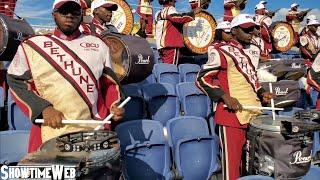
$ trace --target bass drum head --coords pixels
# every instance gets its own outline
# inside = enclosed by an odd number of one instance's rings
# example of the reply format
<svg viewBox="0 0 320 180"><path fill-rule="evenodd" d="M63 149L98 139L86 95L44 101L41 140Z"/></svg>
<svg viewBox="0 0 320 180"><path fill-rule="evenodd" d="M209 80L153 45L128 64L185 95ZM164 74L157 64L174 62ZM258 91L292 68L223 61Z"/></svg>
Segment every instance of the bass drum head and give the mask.
<svg viewBox="0 0 320 180"><path fill-rule="evenodd" d="M192 52L198 54L203 54L207 53L207 50L214 40L215 34L215 30L217 25L216 21L212 15L205 11L203 11L195 15L195 20L192 21L184 24L183 29L183 37L185 46Z"/></svg>
<svg viewBox="0 0 320 180"><path fill-rule="evenodd" d="M115 11L113 11L112 19L111 20L111 24L113 24L117 29L119 33L126 34L130 34L133 28L134 24L134 18L130 7L125 1L121 0L110 0L118 5L118 9Z"/></svg>
<svg viewBox="0 0 320 180"><path fill-rule="evenodd" d="M295 41L295 33L292 27L289 23L285 22L274 22L270 27L270 31L272 40L273 48L275 52L286 52L292 48L293 45L294 47Z"/></svg>

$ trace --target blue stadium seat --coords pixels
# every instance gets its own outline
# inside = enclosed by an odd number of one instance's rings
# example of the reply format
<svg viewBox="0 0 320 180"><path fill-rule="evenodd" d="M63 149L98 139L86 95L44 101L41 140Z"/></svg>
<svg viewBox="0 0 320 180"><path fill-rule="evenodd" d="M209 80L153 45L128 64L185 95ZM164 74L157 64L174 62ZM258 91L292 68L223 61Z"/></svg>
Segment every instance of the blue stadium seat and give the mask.
<svg viewBox="0 0 320 180"><path fill-rule="evenodd" d="M196 116L200 117L207 118L211 111L212 107L210 98L206 95L200 90L196 87L195 83L191 82L188 82L184 83L179 83L176 87L177 93L179 97L184 115L189 116Z"/></svg>
<svg viewBox="0 0 320 180"><path fill-rule="evenodd" d="M180 107L178 98L175 92L175 89L173 85L165 83L154 83L156 84L151 84L144 86L143 87L143 93L145 98L147 102L147 109L151 119L159 121L163 123L164 124L171 118L179 116L180 111Z"/></svg>
<svg viewBox="0 0 320 180"><path fill-rule="evenodd" d="M5 96L3 87L0 86L0 108L3 108L4 106L5 97L3 96Z"/></svg>
<svg viewBox="0 0 320 180"><path fill-rule="evenodd" d="M13 98L11 93L9 91L8 96L8 118L9 130L30 130L32 125L29 119L21 110L17 105Z"/></svg>
<svg viewBox="0 0 320 180"><path fill-rule="evenodd" d="M305 176L300 179L302 180L314 180L319 179L320 175L320 167L312 166L311 166L309 171L308 172Z"/></svg>
<svg viewBox="0 0 320 180"><path fill-rule="evenodd" d="M21 130L10 130L8 131L0 131L0 164L5 164L16 163L20 161L27 153L28 148L29 136L29 131Z"/></svg>
<svg viewBox="0 0 320 180"><path fill-rule="evenodd" d="M153 73L155 76L156 82L161 83L169 83L175 85L179 83L180 81L180 75L177 66L172 64L158 63L160 64L155 64L153 69Z"/></svg>
<svg viewBox="0 0 320 180"><path fill-rule="evenodd" d="M317 99L319 92L313 89L312 89L310 94L312 102L310 103L312 103L311 106L315 107L316 105Z"/></svg>
<svg viewBox="0 0 320 180"><path fill-rule="evenodd" d="M156 64L161 62L158 50L156 46L156 44L154 44L150 43L150 45L152 49L154 56L154 63Z"/></svg>
<svg viewBox="0 0 320 180"><path fill-rule="evenodd" d="M317 152L320 152L320 131L316 131L318 132L314 132L313 143L312 156L315 156Z"/></svg>
<svg viewBox="0 0 320 180"><path fill-rule="evenodd" d="M125 107L124 105L125 111L125 115L123 119L123 121L134 120L138 119L142 119L144 118L146 113L145 110L145 104L141 89L140 88L139 86L135 85L124 85L123 88L125 95L131 97L131 99Z"/></svg>
<svg viewBox="0 0 320 180"><path fill-rule="evenodd" d="M274 178L267 176L255 175L251 175L249 176L245 176L238 179L239 180L274 180Z"/></svg>
<svg viewBox="0 0 320 180"><path fill-rule="evenodd" d="M125 179L172 179L172 175L170 170L171 166L170 153L170 149L164 137L163 130L163 126L160 122L156 121L148 120L137 120L125 122L117 126L116 129L120 142L121 152L124 164L124 173Z"/></svg>
<svg viewBox="0 0 320 180"><path fill-rule="evenodd" d="M214 172L220 170L220 165L218 161L218 143L216 142L214 137L209 135L208 125L204 119L199 117L187 116L183 116L175 118L168 121L166 126L168 131L169 144L174 150L174 154L173 152L176 167L179 178L183 178L185 180L204 179L208 179L212 176Z"/></svg>
<svg viewBox="0 0 320 180"><path fill-rule="evenodd" d="M200 66L195 64L180 64L178 67L179 72L181 77L182 82L195 82L196 80L197 74L200 70Z"/></svg>
<svg viewBox="0 0 320 180"><path fill-rule="evenodd" d="M302 108L292 107L288 107L290 108L285 108L284 111L279 111L279 115L288 116L292 117L293 116L295 112L302 110L304 110Z"/></svg>

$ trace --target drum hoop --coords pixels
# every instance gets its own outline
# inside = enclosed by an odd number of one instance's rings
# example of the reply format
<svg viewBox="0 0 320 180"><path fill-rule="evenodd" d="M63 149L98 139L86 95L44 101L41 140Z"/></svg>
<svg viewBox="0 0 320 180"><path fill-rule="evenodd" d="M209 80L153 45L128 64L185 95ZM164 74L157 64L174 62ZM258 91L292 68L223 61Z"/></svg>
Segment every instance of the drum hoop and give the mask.
<svg viewBox="0 0 320 180"><path fill-rule="evenodd" d="M108 35L104 37L107 38L109 37L114 38L120 41L123 46L124 46L126 51L127 51L129 64L127 68L126 70L125 68L125 73L122 75L118 77L119 81L123 80L126 76L127 77L130 72L130 68L129 68L131 65L131 61L132 57L131 56L131 52L127 45L125 43L123 39L122 41L122 38L115 35L114 36L110 35Z"/></svg>
<svg viewBox="0 0 320 180"><path fill-rule="evenodd" d="M275 31L278 27L280 25L285 25L288 30L289 28L289 31L293 38L291 39L290 40L289 44L285 47L279 47L276 45L275 44L277 43L272 43L276 50L281 52L285 52L289 50L294 46L295 36L293 28L289 23L281 21L277 22L276 21L273 27L272 25L271 37L272 35L272 39L274 42L273 38L274 40L274 35Z"/></svg>
<svg viewBox="0 0 320 180"><path fill-rule="evenodd" d="M198 54L203 54L207 53L208 48L212 43L214 41L215 35L215 29L217 25L217 23L215 19L211 14L206 11L201 11L198 15L197 17L201 17L209 21L210 26L211 24L212 30L212 36L208 44L203 47L195 47L191 42L188 36L184 35L186 34L189 22L184 24L183 27L183 38L185 46L191 51ZM210 17L211 19L211 20L207 18L204 17ZM210 23L212 19L213 23L214 24Z"/></svg>
<svg viewBox="0 0 320 180"><path fill-rule="evenodd" d="M4 46L0 49L0 55L2 55L6 49L8 44L9 38L8 26L7 25L3 18L0 16L0 24L4 25L3 26L4 32L4 44L3 42Z"/></svg>
<svg viewBox="0 0 320 180"><path fill-rule="evenodd" d="M279 122L282 122L279 120L284 119L282 120L287 120L292 119L288 116L276 116L280 119L276 119L274 122L271 117L270 121L273 124L263 124L264 121L263 120L270 117L269 115L262 115L257 117L251 121L250 122L250 126L260 129L268 131L275 133L280 134L281 130L281 126ZM275 124L275 123L279 123L279 124Z"/></svg>
<svg viewBox="0 0 320 180"><path fill-rule="evenodd" d="M125 14L126 18L126 22L125 27L123 31L121 33L129 35L131 32L133 28L134 24L134 18L129 5L126 1L120 0L110 0L113 2L117 4L119 9L119 5L122 8Z"/></svg>

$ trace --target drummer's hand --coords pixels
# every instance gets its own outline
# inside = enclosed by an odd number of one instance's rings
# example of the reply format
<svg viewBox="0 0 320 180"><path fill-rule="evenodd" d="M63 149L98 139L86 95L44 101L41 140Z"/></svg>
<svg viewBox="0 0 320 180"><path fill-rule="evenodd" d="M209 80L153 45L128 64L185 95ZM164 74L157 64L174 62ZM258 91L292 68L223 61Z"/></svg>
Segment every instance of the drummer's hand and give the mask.
<svg viewBox="0 0 320 180"><path fill-rule="evenodd" d="M223 100L226 106L230 109L236 111L240 111L241 113L242 109L242 106L237 99L229 96L230 95L224 94L222 97Z"/></svg>
<svg viewBox="0 0 320 180"><path fill-rule="evenodd" d="M202 8L200 7L198 7L193 10L194 14L197 14L201 12L202 10Z"/></svg>
<svg viewBox="0 0 320 180"><path fill-rule="evenodd" d="M265 93L262 93L263 103L269 103L272 101L270 100L274 98L277 96L273 93L267 92L263 92Z"/></svg>
<svg viewBox="0 0 320 180"><path fill-rule="evenodd" d="M57 128L61 128L62 126L62 119L64 119L63 113L57 110L53 107L51 106L49 106L45 108L42 113L44 121L43 125L45 126L49 126L55 129Z"/></svg>
<svg viewBox="0 0 320 180"><path fill-rule="evenodd" d="M114 121L118 121L122 119L124 115L125 111L124 108L118 108L116 104L112 105L112 106L110 110L111 113L114 114L113 119Z"/></svg>

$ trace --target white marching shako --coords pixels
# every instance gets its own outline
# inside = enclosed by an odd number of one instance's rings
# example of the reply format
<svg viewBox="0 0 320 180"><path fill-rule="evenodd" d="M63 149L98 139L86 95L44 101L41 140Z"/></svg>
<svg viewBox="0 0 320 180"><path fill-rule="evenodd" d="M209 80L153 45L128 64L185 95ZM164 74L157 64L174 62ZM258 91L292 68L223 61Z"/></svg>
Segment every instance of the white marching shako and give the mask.
<svg viewBox="0 0 320 180"><path fill-rule="evenodd" d="M119 33L126 34L130 34L133 28L134 22L134 18L130 7L127 3L126 1L120 0L110 0L118 5L118 9L115 11L113 11L112 19L111 20L111 24L113 24L117 29Z"/></svg>
<svg viewBox="0 0 320 180"><path fill-rule="evenodd" d="M205 11L203 11L195 15L195 20L192 21L184 24L183 29L183 37L185 46L192 52L195 53L199 54L203 54L207 53L207 50L214 40L215 34L215 29L217 25L216 21L213 16L209 13Z"/></svg>
<svg viewBox="0 0 320 180"><path fill-rule="evenodd" d="M277 21L279 22L274 22L270 27L270 31L272 39L272 43L275 51L280 52L285 52L291 49L292 47L295 43L295 33L292 27L289 23L285 22Z"/></svg>

